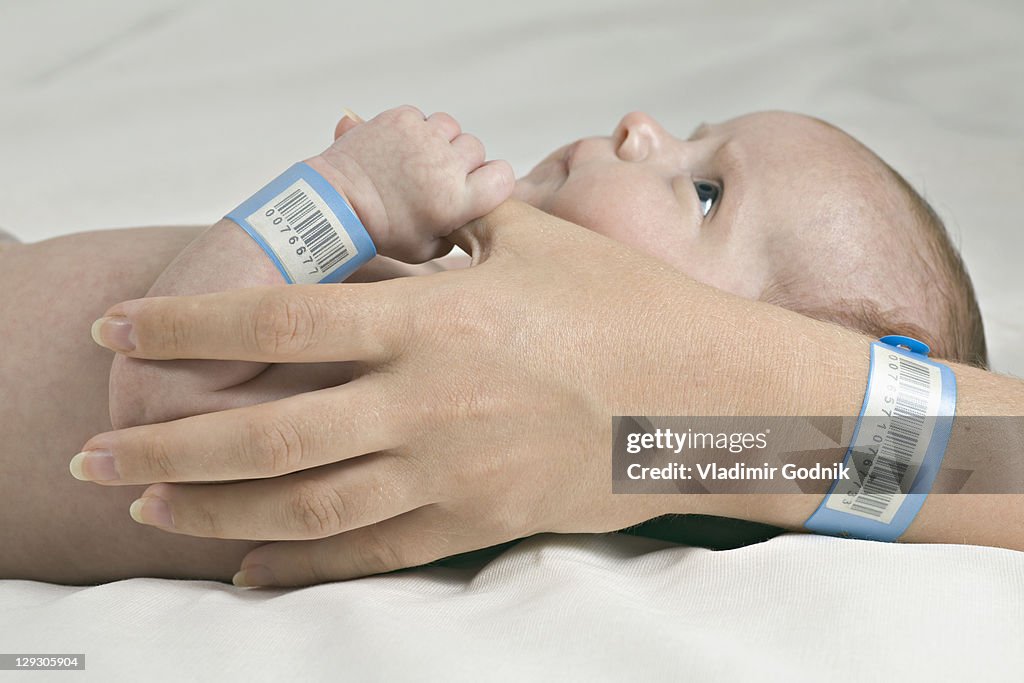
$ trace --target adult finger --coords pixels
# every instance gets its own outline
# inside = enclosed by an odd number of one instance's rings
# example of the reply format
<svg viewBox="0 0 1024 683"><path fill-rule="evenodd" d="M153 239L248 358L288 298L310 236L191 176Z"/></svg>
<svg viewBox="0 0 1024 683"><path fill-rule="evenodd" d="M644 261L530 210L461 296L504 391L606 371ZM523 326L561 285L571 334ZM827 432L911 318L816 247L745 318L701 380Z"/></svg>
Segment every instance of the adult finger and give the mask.
<svg viewBox="0 0 1024 683"><path fill-rule="evenodd" d="M484 216L478 218L455 230L445 238L473 257L473 266L487 260L495 249L512 248L517 243L530 244L535 238L542 238L543 234L537 234L536 227L545 225L547 219L557 219L523 202L516 200L506 200ZM467 181L476 195L485 195L490 192L500 191L507 184L514 185L515 179L511 166L505 160L492 160L467 176Z"/></svg>
<svg viewBox="0 0 1024 683"><path fill-rule="evenodd" d="M389 387L388 374L366 376L342 386L306 393L272 402L104 433L91 438L70 464L71 472L79 479L115 485L167 482L203 482L276 477L281 475L392 448L407 442L425 418L412 412L419 403L400 400L401 389Z"/></svg>
<svg viewBox="0 0 1024 683"><path fill-rule="evenodd" d="M435 501L427 484L429 473L416 471L416 463L392 453L377 453L372 455L270 480L257 480L215 485L159 484L149 487L131 507L131 516L138 522L181 534L212 538L264 540L302 540L324 538L394 517Z"/></svg>
<svg viewBox="0 0 1024 683"><path fill-rule="evenodd" d="M421 565L446 557L482 547L474 535L453 532L451 515L438 505L427 505L400 516L321 540L271 543L253 550L243 559L240 570L232 579L237 586L299 586L354 578Z"/></svg>
<svg viewBox="0 0 1024 683"><path fill-rule="evenodd" d="M376 362L394 357L408 340L416 306L410 304L425 285L423 278L416 278L417 287L410 286L407 278L367 284L301 285L250 288L186 297L151 297L116 304L94 323L92 333L96 343L131 357L153 359L199 359L248 360L273 363L292 362L328 362L354 360Z"/></svg>

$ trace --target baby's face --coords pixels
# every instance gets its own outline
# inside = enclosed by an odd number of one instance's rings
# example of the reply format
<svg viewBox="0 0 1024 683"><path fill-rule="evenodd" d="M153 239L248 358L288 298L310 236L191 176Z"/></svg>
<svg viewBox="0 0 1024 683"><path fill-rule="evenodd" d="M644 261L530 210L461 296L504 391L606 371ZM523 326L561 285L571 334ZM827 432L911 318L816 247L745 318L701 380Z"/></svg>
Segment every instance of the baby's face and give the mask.
<svg viewBox="0 0 1024 683"><path fill-rule="evenodd" d="M610 137L588 137L555 151L518 182L513 196L543 210L654 255L699 280L747 298L759 298L769 284L784 279L804 279L811 272L816 285L843 292L874 279L872 261L883 247L896 245L878 224L893 220L888 208L893 191L879 159L850 137L820 121L800 115L779 112L755 113L714 125L701 125L686 139L675 137L645 113L635 112L623 117Z"/></svg>

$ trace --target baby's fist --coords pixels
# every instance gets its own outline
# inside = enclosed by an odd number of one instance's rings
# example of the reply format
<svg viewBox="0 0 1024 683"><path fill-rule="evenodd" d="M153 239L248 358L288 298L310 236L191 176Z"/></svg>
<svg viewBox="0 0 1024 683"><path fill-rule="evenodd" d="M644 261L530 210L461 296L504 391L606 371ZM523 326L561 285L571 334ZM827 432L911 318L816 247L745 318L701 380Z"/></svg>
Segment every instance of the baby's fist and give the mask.
<svg viewBox="0 0 1024 683"><path fill-rule="evenodd" d="M441 239L463 225L490 212L511 195L515 181L511 166L503 160L485 161L485 147L476 137L463 133L457 121L446 113L435 113L428 117L415 107L403 106L385 112L348 130L326 151L308 162L344 194L370 234L379 253L409 262L421 262L444 255L452 246Z"/></svg>

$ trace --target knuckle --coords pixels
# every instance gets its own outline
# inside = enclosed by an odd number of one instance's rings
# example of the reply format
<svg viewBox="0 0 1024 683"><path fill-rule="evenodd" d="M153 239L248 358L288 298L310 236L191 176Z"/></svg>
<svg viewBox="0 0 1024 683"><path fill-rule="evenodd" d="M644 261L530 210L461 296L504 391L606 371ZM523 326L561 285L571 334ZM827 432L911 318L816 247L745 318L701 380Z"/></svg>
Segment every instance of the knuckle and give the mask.
<svg viewBox="0 0 1024 683"><path fill-rule="evenodd" d="M278 476L302 469L305 451L302 433L289 419L278 417L269 417L266 421L258 420L249 423L246 428L247 432L244 442L246 446L239 454L240 458L257 460L256 465L263 474Z"/></svg>
<svg viewBox="0 0 1024 683"><path fill-rule="evenodd" d="M467 138L467 142L474 152L480 155L485 155L485 147L483 142L477 137L471 134L462 134Z"/></svg>
<svg viewBox="0 0 1024 683"><path fill-rule="evenodd" d="M143 309L142 314L137 316L136 331L139 337L139 346L144 347L162 357L167 358L175 358L188 351L192 337L191 326L188 322L187 317L182 315L172 307L160 306L155 306L153 310L148 307Z"/></svg>
<svg viewBox="0 0 1024 683"><path fill-rule="evenodd" d="M156 481L174 481L177 476L177 469L167 443L162 437L150 438L148 449L146 453L146 467L150 476Z"/></svg>
<svg viewBox="0 0 1024 683"><path fill-rule="evenodd" d="M364 528L358 542L353 545L353 562L363 574L373 574L408 566L404 554L395 543L390 540L387 533L383 533L378 525L372 525Z"/></svg>
<svg viewBox="0 0 1024 683"><path fill-rule="evenodd" d="M294 292L275 292L260 297L253 314L252 325L252 346L256 352L276 357L295 355L309 348L314 339L316 317L313 303L308 297L299 295Z"/></svg>
<svg viewBox="0 0 1024 683"><path fill-rule="evenodd" d="M192 337L192 327L185 318L172 314L169 318L169 330L172 341L172 350L181 353L187 353L190 349Z"/></svg>
<svg viewBox="0 0 1024 683"><path fill-rule="evenodd" d="M500 160L496 166L496 170L494 182L500 189L511 192L515 185L515 173L510 163L504 160Z"/></svg>
<svg viewBox="0 0 1024 683"><path fill-rule="evenodd" d="M499 503L491 505L489 518L490 524L490 531L503 541L528 535L528 531L532 529L530 514L522 504Z"/></svg>
<svg viewBox="0 0 1024 683"><path fill-rule="evenodd" d="M420 109L412 105L405 104L398 107L394 110L397 117L411 121L416 120L422 121L426 118Z"/></svg>
<svg viewBox="0 0 1024 683"><path fill-rule="evenodd" d="M446 112L437 112L434 116L442 123L452 128L457 132L461 132L461 127L458 121L453 116Z"/></svg>
<svg viewBox="0 0 1024 683"><path fill-rule="evenodd" d="M434 428L457 424L471 429L486 424L497 416L514 414L516 399L508 397L508 393L487 382L479 382L479 373L471 370L469 374L452 377L450 381L429 389L428 398L418 410L409 410L410 419L416 418L415 424L424 424ZM475 472L489 467L487 459L482 452L469 467L463 467L462 472Z"/></svg>
<svg viewBox="0 0 1024 683"><path fill-rule="evenodd" d="M434 345L434 339L440 334L438 329L445 320L441 317L445 309L439 303L440 294L429 290L414 292L411 303L416 304L407 307L399 314L394 314L396 329L400 330L404 344L402 351L407 352L412 349L428 348ZM402 319L400 324L397 318L400 314Z"/></svg>
<svg viewBox="0 0 1024 683"><path fill-rule="evenodd" d="M422 290L410 285L407 279L396 278L388 282L394 294L388 296L386 305L378 307L378 316L388 333L387 342L381 342L382 335L376 332L378 328L372 325L355 325L358 342L364 348L374 348L374 356L380 359L391 361L406 354L417 342L416 334L421 333L430 326L423 311L417 310L416 303L424 298Z"/></svg>
<svg viewBox="0 0 1024 683"><path fill-rule="evenodd" d="M305 553L291 562L296 564L300 575L304 577L300 583L311 585L326 583L346 577L338 576L337 571L333 566L334 560L332 555L321 553Z"/></svg>
<svg viewBox="0 0 1024 683"><path fill-rule="evenodd" d="M425 296L427 311L435 323L430 327L456 341L459 346L467 346L466 342L492 344L492 339L497 335L501 335L501 342L513 341L513 337L503 336L507 330L499 330L494 324L500 303L493 297L490 302L479 299L479 293L459 286L451 286L443 288L435 288Z"/></svg>
<svg viewBox="0 0 1024 683"><path fill-rule="evenodd" d="M207 536L213 538L227 538L217 517L206 505L192 505L190 512L190 525L193 531L201 531Z"/></svg>
<svg viewBox="0 0 1024 683"><path fill-rule="evenodd" d="M343 497L329 485L311 479L297 484L291 496L290 507L293 522L297 525L297 531L311 538L320 538L340 533L343 529L344 522L348 518Z"/></svg>

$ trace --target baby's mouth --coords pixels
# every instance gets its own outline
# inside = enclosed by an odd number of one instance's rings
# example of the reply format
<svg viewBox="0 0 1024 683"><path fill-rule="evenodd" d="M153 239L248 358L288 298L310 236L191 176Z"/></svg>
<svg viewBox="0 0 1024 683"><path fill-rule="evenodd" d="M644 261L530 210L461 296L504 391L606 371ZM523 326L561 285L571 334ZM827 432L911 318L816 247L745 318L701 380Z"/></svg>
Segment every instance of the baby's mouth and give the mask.
<svg viewBox="0 0 1024 683"><path fill-rule="evenodd" d="M567 145L552 152L537 164L525 175L517 179L511 198L520 200L542 209L553 193L557 192L568 179L572 153L579 142Z"/></svg>
<svg viewBox="0 0 1024 683"><path fill-rule="evenodd" d="M576 152L583 140L577 140L577 141L567 146L561 158L564 172L568 174L572 166L575 155Z"/></svg>
<svg viewBox="0 0 1024 683"><path fill-rule="evenodd" d="M571 151L574 145L568 145L563 148L554 151L537 164L524 178L528 178L533 182L543 182L547 180L556 178L564 182L564 178L568 173L568 163Z"/></svg>

